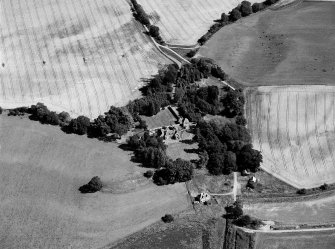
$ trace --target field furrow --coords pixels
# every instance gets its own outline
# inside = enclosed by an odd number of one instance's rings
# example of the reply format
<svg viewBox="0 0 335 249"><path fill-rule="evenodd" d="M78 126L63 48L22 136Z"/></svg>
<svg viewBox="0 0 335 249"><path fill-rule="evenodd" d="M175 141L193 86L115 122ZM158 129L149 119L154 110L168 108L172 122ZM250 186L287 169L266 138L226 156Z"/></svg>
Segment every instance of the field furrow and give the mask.
<svg viewBox="0 0 335 249"><path fill-rule="evenodd" d="M268 172L298 188L306 188L317 187L325 183L331 183L335 182L334 152L335 131L334 122L334 99L335 87L329 86L294 86L276 87L264 87L252 88L246 92L248 101L247 106L250 110L246 111L247 115L251 115L246 119L251 120L252 125L251 127L254 147L262 151L263 157L263 163L261 167Z"/></svg>
<svg viewBox="0 0 335 249"><path fill-rule="evenodd" d="M205 34L215 19L219 19L223 12L228 13L242 1L236 0L223 1L215 0L163 0L159 1L145 0L138 0L138 3L142 5L144 9L149 15L150 19L154 25L156 25L160 28L162 37L168 43L173 44L194 45L200 37ZM251 4L258 1L252 0Z"/></svg>

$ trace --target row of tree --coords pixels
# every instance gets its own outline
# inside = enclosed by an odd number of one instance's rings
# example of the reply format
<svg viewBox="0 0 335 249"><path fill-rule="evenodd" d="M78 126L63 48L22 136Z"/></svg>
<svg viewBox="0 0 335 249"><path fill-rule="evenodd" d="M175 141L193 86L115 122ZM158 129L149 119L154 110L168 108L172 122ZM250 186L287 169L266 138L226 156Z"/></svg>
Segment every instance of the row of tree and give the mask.
<svg viewBox="0 0 335 249"><path fill-rule="evenodd" d="M58 113L51 111L42 103L38 103L29 107L21 107L13 109L9 111L9 115L17 115L30 114L30 119L38 121L44 124L57 125L61 126L64 131L81 135L87 134L91 137L102 138L106 137L109 133L115 133L121 135L127 132L130 128L132 124L132 117L128 113L126 108L120 108L112 106L110 107L109 111L104 114L99 116L91 122L89 118L82 115L72 119L69 114L70 113L64 112Z"/></svg>
<svg viewBox="0 0 335 249"><path fill-rule="evenodd" d="M212 25L205 35L202 36L198 41L199 44L202 45L215 33L224 26L232 23L242 18L243 17L249 16L250 14L258 12L275 3L279 1L277 0L267 0L261 3L256 3L252 4L248 1L243 1L236 7L231 11L228 14L224 13L221 14L221 18L217 20L215 20L216 23Z"/></svg>
<svg viewBox="0 0 335 249"><path fill-rule="evenodd" d="M148 34L155 39L158 43L163 44L164 44L164 42L160 34L159 27L156 26L151 24L148 16L141 5L135 0L131 0L132 5L132 9L133 15L137 21L138 21L148 28L149 31Z"/></svg>

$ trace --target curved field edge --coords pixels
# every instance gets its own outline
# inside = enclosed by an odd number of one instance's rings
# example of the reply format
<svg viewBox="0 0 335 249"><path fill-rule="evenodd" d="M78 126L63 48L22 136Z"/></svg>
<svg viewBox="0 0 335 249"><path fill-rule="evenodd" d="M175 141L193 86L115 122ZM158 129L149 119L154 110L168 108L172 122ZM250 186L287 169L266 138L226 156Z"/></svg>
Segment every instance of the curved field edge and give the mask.
<svg viewBox="0 0 335 249"><path fill-rule="evenodd" d="M34 248L38 247L49 248L99 248L139 230L157 221L166 213L177 213L189 208L188 194L184 183L158 187L142 176L146 170L129 161L129 153L118 148L116 144L106 143L80 136L65 134L55 127L41 124L25 119L0 115L0 165L1 170L0 179L1 194L0 213L1 222L0 226L1 248ZM91 194L80 194L78 188L89 180L93 175L99 175L106 186L102 192Z"/></svg>
<svg viewBox="0 0 335 249"><path fill-rule="evenodd" d="M141 96L138 88L144 84L144 79L148 78L169 62L158 50L144 33L143 27L133 19L127 0L105 1L78 1L72 0L66 3L48 0L38 1L34 0L20 1L13 1L3 1L1 11L3 18L1 33L1 43L3 48L1 52L1 86L0 105L7 108L33 104L37 102L43 102L55 111L62 110L69 112L73 116L84 115L93 118L105 112L111 105L122 106L132 100Z"/></svg>
<svg viewBox="0 0 335 249"><path fill-rule="evenodd" d="M263 11L241 19L233 24L225 26L216 33L200 48L198 55L214 59L231 77L248 86L269 85L289 85L322 84L333 85L335 76L334 59L331 55L335 52L332 43L334 36L333 28L335 23L333 17L335 2L316 2L306 2L276 10L267 9Z"/></svg>
<svg viewBox="0 0 335 249"><path fill-rule="evenodd" d="M218 0L168 0L154 1L146 0L138 0L138 3L142 5L145 11L149 16L151 22L160 28L162 38L165 42L179 46L194 46L202 35L206 33L209 28L214 22L212 21L220 18L223 12L227 13L237 6L242 1L236 0L222 1ZM260 2L252 0L251 3Z"/></svg>
<svg viewBox="0 0 335 249"><path fill-rule="evenodd" d="M334 183L335 168L333 161L335 159L333 143L335 136L334 130L335 104L334 106L335 87L329 86L290 86L274 87L268 87L248 88L246 91L246 114L248 122L248 128L251 130L254 147L262 152L263 156L263 162L261 166L264 170L293 186L297 188L309 188L318 187L325 183Z"/></svg>

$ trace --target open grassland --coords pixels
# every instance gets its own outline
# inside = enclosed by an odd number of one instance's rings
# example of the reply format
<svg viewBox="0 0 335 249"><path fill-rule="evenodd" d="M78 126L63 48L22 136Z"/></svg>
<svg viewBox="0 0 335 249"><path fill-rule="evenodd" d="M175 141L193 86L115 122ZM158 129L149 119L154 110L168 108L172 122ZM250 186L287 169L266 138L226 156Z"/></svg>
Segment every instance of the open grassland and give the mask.
<svg viewBox="0 0 335 249"><path fill-rule="evenodd" d="M284 224L291 225L298 225L307 224L311 225L334 224L335 222L335 196L331 196L325 198L312 200L310 201L298 202L266 203L259 203L244 205L244 212L248 214L264 220L271 220L279 222Z"/></svg>
<svg viewBox="0 0 335 249"><path fill-rule="evenodd" d="M141 116L141 119L145 121L148 127L148 129L152 129L164 127L164 126L175 125L178 120L177 119L171 112L168 108L164 108L166 109L162 110L155 115L149 117L147 116Z"/></svg>
<svg viewBox="0 0 335 249"><path fill-rule="evenodd" d="M205 34L215 19L220 19L222 13L225 12L227 13L237 6L242 1L236 0L228 0L224 1L220 0L159 0L155 1L149 0L138 0L138 3L142 5L144 9L149 16L152 23L160 28L162 37L167 43L181 45L191 45L196 44L197 40L204 34ZM251 3L259 1L251 0Z"/></svg>
<svg viewBox="0 0 335 249"><path fill-rule="evenodd" d="M248 126L251 130L253 143L254 147L262 152L263 158L262 168L280 179L298 188L308 188L317 187L325 183L333 183L335 180L335 149L334 145L335 137L335 87L331 86L294 86L272 87L260 87L247 90L247 112Z"/></svg>
<svg viewBox="0 0 335 249"><path fill-rule="evenodd" d="M199 54L214 59L231 76L237 80L248 85L328 84L333 85L335 76L335 48L334 44L335 36L335 2L303 2L296 5L274 11L270 9L243 19L231 25L226 26L218 32L200 49Z"/></svg>
<svg viewBox="0 0 335 249"><path fill-rule="evenodd" d="M4 67L0 66L1 81L0 88L0 107L13 107L32 104L38 101L43 102L52 110L67 111L74 116L84 114L92 118L107 111L110 105L122 106L130 100L140 96L138 89L140 85L144 84L144 79L156 73L159 68L170 61L159 52L145 34L142 25L134 20L127 0L103 0L99 1L77 0L3 0L1 4L0 13L1 17L0 30L1 41L0 64L4 63Z"/></svg>
<svg viewBox="0 0 335 249"><path fill-rule="evenodd" d="M129 153L118 148L116 144L102 142L75 135L67 135L58 128L23 119L1 115L0 120L0 226L0 248L5 249L56 248L99 248L139 230L157 221L166 213L175 213L189 208L185 184L177 184L159 187L147 180L142 175L146 170L131 162ZM78 188L89 181L95 175L99 176L106 185L102 192L91 194L80 194Z"/></svg>
<svg viewBox="0 0 335 249"><path fill-rule="evenodd" d="M274 233L257 233L256 238L255 249L333 249L335 244L335 231L334 230L330 231L324 231L302 232Z"/></svg>

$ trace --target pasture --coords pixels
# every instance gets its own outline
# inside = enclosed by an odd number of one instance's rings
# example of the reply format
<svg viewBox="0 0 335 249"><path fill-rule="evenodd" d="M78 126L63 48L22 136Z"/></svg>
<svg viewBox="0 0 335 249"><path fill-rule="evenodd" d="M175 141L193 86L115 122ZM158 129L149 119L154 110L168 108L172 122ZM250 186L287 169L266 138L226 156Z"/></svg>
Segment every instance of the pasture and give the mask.
<svg viewBox="0 0 335 249"><path fill-rule="evenodd" d="M255 249L333 249L335 244L335 231L334 230L330 231L322 231L298 232L292 231L294 232L278 233L256 233L256 237Z"/></svg>
<svg viewBox="0 0 335 249"><path fill-rule="evenodd" d="M146 0L138 0L138 3L141 4L148 15L153 25L159 26L163 40L170 44L177 45L183 45L187 46L196 44L198 39L204 34L205 34L215 19L220 19L222 13L225 12L227 13L237 6L242 1L238 0L229 0L225 1L217 0L162 0L158 1ZM251 0L251 4L259 1Z"/></svg>
<svg viewBox="0 0 335 249"><path fill-rule="evenodd" d="M108 110L110 105L121 106L127 104L129 100L140 97L138 88L144 84L146 79L157 73L158 69L171 62L155 48L151 40L144 33L142 25L134 20L127 0L100 1L74 0L65 1L55 0L5 0L1 2L0 16L1 14L0 33L1 40L0 65L1 82L0 87L0 106L9 108L43 102L52 110L69 112L73 116L84 114L92 119Z"/></svg>
<svg viewBox="0 0 335 249"><path fill-rule="evenodd" d="M243 84L252 86L261 85L324 84L333 85L335 76L335 62L334 58L335 50L334 42L335 36L334 28L335 24L334 14L335 10L335 2L302 2L296 5L275 10L269 9L242 19L233 24L224 27L219 31L199 50L198 55L212 58L232 77Z"/></svg>
<svg viewBox="0 0 335 249"><path fill-rule="evenodd" d="M335 87L331 86L297 86L265 87L251 88L246 91L247 105L246 110L246 114L248 122L248 128L250 128L254 147L262 152L263 158L262 169L297 188L307 188L318 187L325 183L335 183L335 149L334 145L335 137Z"/></svg>
<svg viewBox="0 0 335 249"><path fill-rule="evenodd" d="M188 194L184 183L158 187L142 176L147 169L139 167L130 160L131 153L121 150L116 144L103 142L81 136L65 134L58 128L23 119L0 115L0 221L0 248L7 249L58 248L100 248L137 231L157 221L167 213L176 213L189 208ZM87 183L92 177L98 175L106 185L102 192L91 194L81 194L77 189L82 185Z"/></svg>

